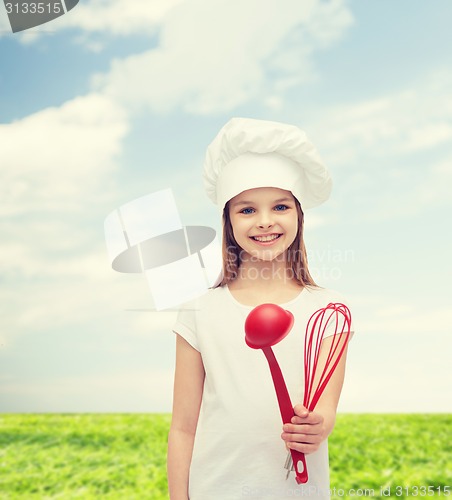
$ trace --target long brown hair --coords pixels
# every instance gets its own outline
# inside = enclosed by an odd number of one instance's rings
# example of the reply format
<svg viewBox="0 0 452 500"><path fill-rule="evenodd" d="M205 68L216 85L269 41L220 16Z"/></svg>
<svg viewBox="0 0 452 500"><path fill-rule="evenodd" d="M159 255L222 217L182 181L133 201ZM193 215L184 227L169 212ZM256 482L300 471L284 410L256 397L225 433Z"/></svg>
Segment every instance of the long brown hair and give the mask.
<svg viewBox="0 0 452 500"><path fill-rule="evenodd" d="M300 286L318 286L309 272L307 254L303 238L304 216L301 206L297 199L294 196L298 219L298 225L296 237L286 251L287 257L287 269ZM223 240L222 245L223 267L223 275L222 280L217 287L223 286L235 280L238 275L238 270L242 261L241 256L243 251L235 239L231 221L229 214L229 200L225 206L223 212Z"/></svg>

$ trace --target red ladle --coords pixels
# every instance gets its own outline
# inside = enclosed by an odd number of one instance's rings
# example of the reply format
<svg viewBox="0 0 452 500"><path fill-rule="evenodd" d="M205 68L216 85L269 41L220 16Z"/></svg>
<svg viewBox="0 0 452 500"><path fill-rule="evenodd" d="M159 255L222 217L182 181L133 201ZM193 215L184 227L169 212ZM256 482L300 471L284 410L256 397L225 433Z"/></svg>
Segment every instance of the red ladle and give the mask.
<svg viewBox="0 0 452 500"><path fill-rule="evenodd" d="M266 303L255 307L249 314L245 322L245 340L248 346L255 349L262 349L265 355L269 365L278 401L281 415L283 423L291 423L291 419L294 415L294 411L287 388L281 370L271 347L285 338L290 331L294 322L294 318L291 312L287 311L275 304ZM307 482L308 478L306 463L304 454L295 450L290 450L296 473L296 480L298 484Z"/></svg>

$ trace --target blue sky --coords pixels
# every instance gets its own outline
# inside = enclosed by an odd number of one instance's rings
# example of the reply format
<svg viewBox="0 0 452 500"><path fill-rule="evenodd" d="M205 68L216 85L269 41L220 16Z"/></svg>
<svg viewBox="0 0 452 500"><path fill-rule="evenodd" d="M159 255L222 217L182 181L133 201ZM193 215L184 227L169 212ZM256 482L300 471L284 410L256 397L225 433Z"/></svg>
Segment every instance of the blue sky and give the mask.
<svg viewBox="0 0 452 500"><path fill-rule="evenodd" d="M27 32L11 34L5 10L0 6L0 222L2 230L0 272L0 412L104 411L109 412L170 411L174 360L173 312L155 312L144 276L113 272L104 246L104 217L123 204L160 189L172 188L184 224L220 227L217 212L203 192L200 175L205 148L221 126L234 115L290 122L306 130L332 172L334 188L330 202L306 214L306 238L311 266L320 284L341 291L352 302L357 332L350 349L347 378L339 409L354 412L450 412L451 291L450 230L452 163L452 34L449 27L452 5L444 0L429 4L419 1L283 1L263 7L259 1L156 0L152 1L113 0L81 3L64 17Z"/></svg>

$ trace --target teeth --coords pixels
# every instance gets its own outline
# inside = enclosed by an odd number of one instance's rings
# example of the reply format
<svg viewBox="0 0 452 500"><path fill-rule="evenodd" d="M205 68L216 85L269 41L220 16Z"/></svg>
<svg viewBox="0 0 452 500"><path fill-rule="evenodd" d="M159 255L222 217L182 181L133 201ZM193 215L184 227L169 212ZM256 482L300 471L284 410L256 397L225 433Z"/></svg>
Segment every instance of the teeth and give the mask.
<svg viewBox="0 0 452 500"><path fill-rule="evenodd" d="M261 236L256 236L252 238L254 239L261 242L266 242L271 241L278 238L281 235L277 235L273 234L275 235Z"/></svg>

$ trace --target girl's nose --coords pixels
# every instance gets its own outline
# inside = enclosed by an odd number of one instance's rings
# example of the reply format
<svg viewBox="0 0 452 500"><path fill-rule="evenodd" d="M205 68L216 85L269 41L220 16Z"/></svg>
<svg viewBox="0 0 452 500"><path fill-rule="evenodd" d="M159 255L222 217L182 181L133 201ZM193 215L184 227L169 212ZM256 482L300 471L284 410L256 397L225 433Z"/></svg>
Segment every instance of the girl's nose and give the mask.
<svg viewBox="0 0 452 500"><path fill-rule="evenodd" d="M264 229L266 229L272 227L273 223L273 221L271 215L272 214L262 213L260 218L258 222L258 227Z"/></svg>

